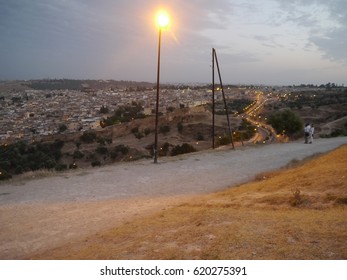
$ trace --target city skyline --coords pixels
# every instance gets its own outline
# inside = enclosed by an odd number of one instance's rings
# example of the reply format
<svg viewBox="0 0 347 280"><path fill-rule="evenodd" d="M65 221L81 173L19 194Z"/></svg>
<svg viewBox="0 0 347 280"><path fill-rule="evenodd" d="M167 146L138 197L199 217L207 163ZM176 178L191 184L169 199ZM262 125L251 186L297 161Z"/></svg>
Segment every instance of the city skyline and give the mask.
<svg viewBox="0 0 347 280"><path fill-rule="evenodd" d="M333 0L328 2L320 0L297 1L268 0L260 1L238 0L149 1L85 1L79 0L63 1L46 1L40 0L30 3L16 0L10 1L0 0L0 65L0 80L13 79L68 78L77 79L111 79L155 82L156 76L157 34L154 18L157 10L164 7L171 16L169 29L164 31L162 46L162 83L210 82L211 78L211 51L213 47L217 50L224 83L287 85L305 83L319 84L331 82L339 84L347 84L347 2L342 0Z"/></svg>

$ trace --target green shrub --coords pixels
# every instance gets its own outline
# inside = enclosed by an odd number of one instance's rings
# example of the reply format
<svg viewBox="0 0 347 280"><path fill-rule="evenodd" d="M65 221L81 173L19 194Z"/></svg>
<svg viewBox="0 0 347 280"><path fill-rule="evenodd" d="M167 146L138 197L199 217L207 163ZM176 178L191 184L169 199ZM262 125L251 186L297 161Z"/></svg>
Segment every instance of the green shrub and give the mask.
<svg viewBox="0 0 347 280"><path fill-rule="evenodd" d="M291 137L297 134L301 134L301 133L303 129L303 122L297 114L289 109L285 109L275 113L270 116L268 121L271 126L276 130L276 133L280 134L284 133L289 136Z"/></svg>
<svg viewBox="0 0 347 280"><path fill-rule="evenodd" d="M75 151L74 151L73 155L72 155L74 159L80 159L84 157L84 155L81 151L77 150Z"/></svg>
<svg viewBox="0 0 347 280"><path fill-rule="evenodd" d="M159 133L166 134L166 133L170 132L170 126L168 125L164 125L166 126L161 126L159 129Z"/></svg>
<svg viewBox="0 0 347 280"><path fill-rule="evenodd" d="M97 147L95 151L100 154L104 155L108 153L108 149L107 148L103 146L98 146L100 147Z"/></svg>
<svg viewBox="0 0 347 280"><path fill-rule="evenodd" d="M116 159L118 155L118 151L114 149L112 151L111 149L110 156L112 160L115 160Z"/></svg>
<svg viewBox="0 0 347 280"><path fill-rule="evenodd" d="M196 140L199 141L204 141L204 135L200 132L198 132L196 136Z"/></svg>
<svg viewBox="0 0 347 280"><path fill-rule="evenodd" d="M56 171L62 171L67 170L67 165L65 164L57 164L55 168Z"/></svg>
<svg viewBox="0 0 347 280"><path fill-rule="evenodd" d="M62 155L61 150L64 145L64 141L58 140L50 143L29 143L22 141L13 144L0 146L0 169L4 171L3 173L9 175L14 174L18 174L29 171L34 171L40 169L50 169L55 168Z"/></svg>
<svg viewBox="0 0 347 280"><path fill-rule="evenodd" d="M197 151L196 150L193 146L187 143L183 143L185 144L175 146L172 150L171 152L171 156L175 156L180 154L184 154L189 153Z"/></svg>
<svg viewBox="0 0 347 280"><path fill-rule="evenodd" d="M140 139L144 137L144 135L140 132L139 132L135 134L135 137L140 140Z"/></svg>
<svg viewBox="0 0 347 280"><path fill-rule="evenodd" d="M159 156L167 156L169 152L170 145L167 141L166 144L165 142L161 148L160 148L159 152Z"/></svg>
<svg viewBox="0 0 347 280"><path fill-rule="evenodd" d="M122 144L121 145L117 145L115 148L115 150L120 152L124 155L128 154L129 150L129 147Z"/></svg>
<svg viewBox="0 0 347 280"><path fill-rule="evenodd" d="M177 125L178 132L181 133L183 132L183 123L181 122L180 121Z"/></svg>
<svg viewBox="0 0 347 280"><path fill-rule="evenodd" d="M230 136L222 136L224 137L219 137L217 140L217 146L220 146L227 145L231 144L231 140Z"/></svg>
<svg viewBox="0 0 347 280"><path fill-rule="evenodd" d="M135 127L131 129L131 131L134 135L135 134L139 132L139 127Z"/></svg>
<svg viewBox="0 0 347 280"><path fill-rule="evenodd" d="M9 173L2 169L0 169L0 181L2 180L6 180L12 178L12 177Z"/></svg>
<svg viewBox="0 0 347 280"><path fill-rule="evenodd" d="M151 129L150 128L146 128L144 131L144 132L146 136L150 134L151 133Z"/></svg>
<svg viewBox="0 0 347 280"><path fill-rule="evenodd" d="M101 162L99 160L95 160L91 162L92 167L94 167L101 166Z"/></svg>
<svg viewBox="0 0 347 280"><path fill-rule="evenodd" d="M97 137L96 133L93 131L86 131L80 136L80 140L85 143L92 143L96 141Z"/></svg>

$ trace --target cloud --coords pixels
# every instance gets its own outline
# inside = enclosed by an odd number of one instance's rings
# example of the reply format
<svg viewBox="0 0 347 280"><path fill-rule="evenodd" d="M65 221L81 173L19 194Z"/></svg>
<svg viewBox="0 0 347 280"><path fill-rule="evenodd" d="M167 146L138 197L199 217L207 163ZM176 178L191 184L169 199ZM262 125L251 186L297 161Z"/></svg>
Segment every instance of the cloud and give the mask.
<svg viewBox="0 0 347 280"><path fill-rule="evenodd" d="M331 17L337 24L337 26L326 31L324 35L320 37L312 35L311 40L314 43L323 51L325 52L326 57L337 61L341 61L345 64L347 64L347 1L333 1L329 7L330 9Z"/></svg>
<svg viewBox="0 0 347 280"><path fill-rule="evenodd" d="M282 48L286 47L282 44L278 42L277 43L277 38L279 38L282 36L279 34L272 34L270 35L265 36L263 35L255 35L253 38L258 41L264 46L270 48L276 49L277 48Z"/></svg>
<svg viewBox="0 0 347 280"><path fill-rule="evenodd" d="M308 38L309 42L315 45L322 53L325 58L345 64L347 63L347 1L343 0L324 1L322 0L297 0L293 1L277 0L283 12L286 16L282 18L282 24L288 22L297 26L300 28L306 28L308 31Z"/></svg>

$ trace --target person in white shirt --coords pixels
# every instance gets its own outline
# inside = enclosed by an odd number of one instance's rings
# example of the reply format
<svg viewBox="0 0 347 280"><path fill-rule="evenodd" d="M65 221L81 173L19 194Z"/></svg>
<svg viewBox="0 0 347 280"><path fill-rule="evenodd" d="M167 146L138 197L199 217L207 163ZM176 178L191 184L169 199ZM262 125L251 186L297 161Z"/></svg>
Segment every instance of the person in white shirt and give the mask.
<svg viewBox="0 0 347 280"><path fill-rule="evenodd" d="M309 143L312 144L313 143L314 129L314 128L313 124L310 125L309 138Z"/></svg>
<svg viewBox="0 0 347 280"><path fill-rule="evenodd" d="M307 123L306 125L305 123L304 132L305 140L305 144L309 144L308 143L310 136L311 126Z"/></svg>

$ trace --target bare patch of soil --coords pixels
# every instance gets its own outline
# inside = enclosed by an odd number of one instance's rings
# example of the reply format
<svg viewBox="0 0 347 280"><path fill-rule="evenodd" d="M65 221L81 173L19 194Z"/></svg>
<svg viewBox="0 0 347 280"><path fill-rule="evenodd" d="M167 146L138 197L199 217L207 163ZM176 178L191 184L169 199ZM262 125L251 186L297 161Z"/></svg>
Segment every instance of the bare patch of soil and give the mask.
<svg viewBox="0 0 347 280"><path fill-rule="evenodd" d="M0 208L0 221L1 225L7 225L1 227L0 236L1 243L0 248L0 259L24 259L29 257L33 252L37 253L63 244L67 244L79 240L103 230L115 227L137 218L144 217L153 213L166 209L183 202L189 199L189 196L184 197L180 196L156 198L142 198L119 200L112 200L96 202L66 203L13 205Z"/></svg>

